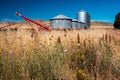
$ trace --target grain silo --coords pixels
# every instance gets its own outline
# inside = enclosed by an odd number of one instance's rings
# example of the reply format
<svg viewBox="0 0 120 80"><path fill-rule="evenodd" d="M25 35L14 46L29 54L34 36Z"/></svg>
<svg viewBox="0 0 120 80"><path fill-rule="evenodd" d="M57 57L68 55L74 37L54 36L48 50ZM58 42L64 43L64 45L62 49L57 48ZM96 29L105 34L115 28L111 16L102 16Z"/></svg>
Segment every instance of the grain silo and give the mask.
<svg viewBox="0 0 120 80"><path fill-rule="evenodd" d="M72 19L72 28L74 29L78 28L78 20L74 19Z"/></svg>
<svg viewBox="0 0 120 80"><path fill-rule="evenodd" d="M62 29L67 28L65 29L72 28L72 19L68 17L63 15L64 14L61 14L55 17L50 19L50 27L53 29Z"/></svg>
<svg viewBox="0 0 120 80"><path fill-rule="evenodd" d="M82 22L80 21L78 21L78 27L79 29L82 28Z"/></svg>
<svg viewBox="0 0 120 80"><path fill-rule="evenodd" d="M85 23L82 22L82 27L84 30L85 26Z"/></svg>
<svg viewBox="0 0 120 80"><path fill-rule="evenodd" d="M78 12L77 15L77 19L82 22L85 23L86 26L84 27L89 28L90 28L90 17L89 13L83 10L82 10Z"/></svg>

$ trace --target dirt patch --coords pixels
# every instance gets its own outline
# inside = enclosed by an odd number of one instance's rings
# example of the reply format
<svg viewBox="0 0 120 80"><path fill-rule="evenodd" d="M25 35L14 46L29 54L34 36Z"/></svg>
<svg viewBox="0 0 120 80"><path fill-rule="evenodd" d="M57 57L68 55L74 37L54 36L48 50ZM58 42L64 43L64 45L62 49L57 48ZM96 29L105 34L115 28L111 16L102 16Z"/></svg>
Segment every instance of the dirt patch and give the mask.
<svg viewBox="0 0 120 80"><path fill-rule="evenodd" d="M120 40L120 30L116 30L112 29L114 30L108 30L108 33L113 36L116 40Z"/></svg>

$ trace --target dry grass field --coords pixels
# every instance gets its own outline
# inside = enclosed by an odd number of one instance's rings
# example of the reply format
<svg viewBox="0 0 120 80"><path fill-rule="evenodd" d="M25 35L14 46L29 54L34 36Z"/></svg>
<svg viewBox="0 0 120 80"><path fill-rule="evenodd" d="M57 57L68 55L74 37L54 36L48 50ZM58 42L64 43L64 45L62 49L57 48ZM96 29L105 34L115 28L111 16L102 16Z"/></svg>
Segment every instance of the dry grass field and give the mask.
<svg viewBox="0 0 120 80"><path fill-rule="evenodd" d="M90 30L55 30L47 31L43 30L37 31L37 28L34 33L30 30L27 29L31 29L31 27L25 24L14 24L7 28L8 29L7 31L1 30L0 33L0 80L120 80L120 49L120 30L114 30L112 26L94 26L92 25ZM16 26L20 26L17 31L15 30L11 30L11 28L15 28ZM5 24L1 24L0 27L5 26L7 25ZM39 26L32 25L32 26L37 27Z"/></svg>

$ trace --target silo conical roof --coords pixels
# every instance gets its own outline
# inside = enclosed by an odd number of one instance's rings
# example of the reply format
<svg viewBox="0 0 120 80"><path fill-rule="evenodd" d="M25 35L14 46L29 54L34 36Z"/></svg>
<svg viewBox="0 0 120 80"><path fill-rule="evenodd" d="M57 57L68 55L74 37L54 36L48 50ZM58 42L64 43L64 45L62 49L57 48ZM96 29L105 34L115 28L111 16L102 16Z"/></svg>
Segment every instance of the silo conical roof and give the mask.
<svg viewBox="0 0 120 80"><path fill-rule="evenodd" d="M56 16L50 19L72 19L62 14L60 14Z"/></svg>

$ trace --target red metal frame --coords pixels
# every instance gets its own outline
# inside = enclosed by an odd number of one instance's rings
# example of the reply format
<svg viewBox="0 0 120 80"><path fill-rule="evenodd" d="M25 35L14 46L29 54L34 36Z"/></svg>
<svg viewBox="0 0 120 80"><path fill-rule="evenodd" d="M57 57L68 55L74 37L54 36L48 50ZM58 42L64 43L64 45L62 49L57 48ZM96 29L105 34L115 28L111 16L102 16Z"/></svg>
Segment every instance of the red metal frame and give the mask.
<svg viewBox="0 0 120 80"><path fill-rule="evenodd" d="M27 21L29 21L41 27L42 28L43 28L49 31L50 29L48 26L41 24L35 21L30 19L23 15L18 12L16 12L16 16L17 15L23 18Z"/></svg>

